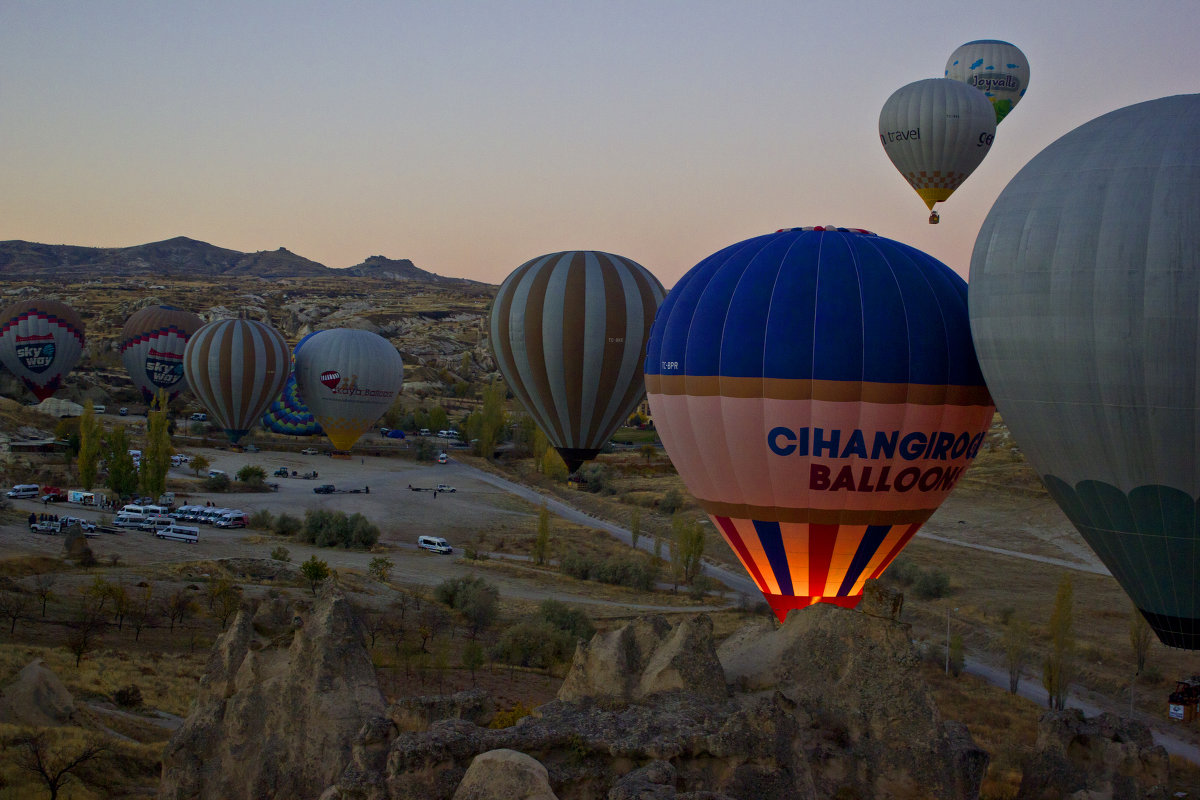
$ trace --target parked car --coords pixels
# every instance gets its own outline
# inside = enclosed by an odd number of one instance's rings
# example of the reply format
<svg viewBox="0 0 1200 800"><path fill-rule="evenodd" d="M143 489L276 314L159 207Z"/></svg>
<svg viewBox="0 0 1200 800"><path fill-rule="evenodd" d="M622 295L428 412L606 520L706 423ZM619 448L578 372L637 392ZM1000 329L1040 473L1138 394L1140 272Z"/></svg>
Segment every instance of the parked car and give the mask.
<svg viewBox="0 0 1200 800"><path fill-rule="evenodd" d="M128 416L128 408L126 407L121 407L119 410L119 416Z"/></svg>
<svg viewBox="0 0 1200 800"><path fill-rule="evenodd" d="M418 548L429 550L436 553L449 554L453 552L453 549L446 539L441 537L429 536L418 536Z"/></svg>
<svg viewBox="0 0 1200 800"><path fill-rule="evenodd" d="M313 489L314 493L321 494L330 494L335 493L336 490L334 485L330 484L326 484L318 486Z"/></svg>
<svg viewBox="0 0 1200 800"><path fill-rule="evenodd" d="M207 417L206 413L200 412L195 412L191 414L190 419L192 421L207 421Z"/></svg>
<svg viewBox="0 0 1200 800"><path fill-rule="evenodd" d="M437 458L437 463L444 464L448 463L448 455L443 452Z"/></svg>
<svg viewBox="0 0 1200 800"><path fill-rule="evenodd" d="M69 516L64 516L59 519L60 530L64 530L74 525L79 525L84 533L94 532L98 529L95 523L86 519Z"/></svg>
<svg viewBox="0 0 1200 800"><path fill-rule="evenodd" d="M306 448L301 451L301 454L308 455L316 455L320 454L320 450L313 448L309 447L311 448Z"/></svg>
<svg viewBox="0 0 1200 800"><path fill-rule="evenodd" d="M452 493L456 492L456 488L449 485L442 483L440 483L435 486L435 491L442 492L448 492Z"/></svg>
<svg viewBox="0 0 1200 800"><path fill-rule="evenodd" d="M246 452L251 453L255 453L259 452L259 448L253 444L248 444L242 449Z"/></svg>

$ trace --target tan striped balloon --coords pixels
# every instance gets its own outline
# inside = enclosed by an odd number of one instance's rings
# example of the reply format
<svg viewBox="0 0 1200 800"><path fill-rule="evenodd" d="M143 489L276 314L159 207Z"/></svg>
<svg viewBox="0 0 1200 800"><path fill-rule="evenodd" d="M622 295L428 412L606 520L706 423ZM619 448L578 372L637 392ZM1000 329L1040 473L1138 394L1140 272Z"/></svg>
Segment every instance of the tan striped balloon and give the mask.
<svg viewBox="0 0 1200 800"><path fill-rule="evenodd" d="M281 392L289 373L289 349L282 335L270 325L258 321L239 319L224 319L207 323L189 339L184 355L184 368L188 383L197 398L224 430L230 441L236 443L261 416L269 404Z"/></svg>
<svg viewBox="0 0 1200 800"><path fill-rule="evenodd" d="M633 411L645 393L642 367L647 339L657 308L666 293L657 279L643 267L628 258L598 251L567 251L540 256L521 265L502 284L493 305L490 320L491 344L500 370L514 394L574 471L586 460L591 459Z"/></svg>

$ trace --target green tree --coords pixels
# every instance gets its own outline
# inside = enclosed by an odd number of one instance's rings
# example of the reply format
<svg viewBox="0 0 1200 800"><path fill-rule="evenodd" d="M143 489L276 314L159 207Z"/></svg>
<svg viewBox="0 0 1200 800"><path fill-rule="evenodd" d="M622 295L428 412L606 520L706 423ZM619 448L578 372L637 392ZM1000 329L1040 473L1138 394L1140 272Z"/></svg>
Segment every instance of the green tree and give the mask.
<svg viewBox="0 0 1200 800"><path fill-rule="evenodd" d="M532 455L540 471L546 454L550 447L549 440L544 431L535 426L532 442Z"/></svg>
<svg viewBox="0 0 1200 800"><path fill-rule="evenodd" d="M106 459L107 471L106 486L120 497L126 497L133 494L138 487L139 477L133 457L129 452L129 442L124 426L118 426L108 435Z"/></svg>
<svg viewBox="0 0 1200 800"><path fill-rule="evenodd" d="M557 481L565 481L569 476L568 470L564 461L555 449L547 447L543 454L541 461L541 471L548 477Z"/></svg>
<svg viewBox="0 0 1200 800"><path fill-rule="evenodd" d="M658 454L658 449L653 444L647 443L639 447L639 452L647 463L650 463L654 461Z"/></svg>
<svg viewBox="0 0 1200 800"><path fill-rule="evenodd" d="M208 459L202 455L195 455L190 462L195 476L199 477L201 473L207 473L211 465Z"/></svg>
<svg viewBox="0 0 1200 800"><path fill-rule="evenodd" d="M636 551L641 533L641 510L637 508L632 509L630 525L631 541L632 546Z"/></svg>
<svg viewBox="0 0 1200 800"><path fill-rule="evenodd" d="M316 555L312 555L308 560L302 563L300 570L305 579L309 581L311 591L315 595L320 584L330 577L331 571L326 561L318 559Z"/></svg>
<svg viewBox="0 0 1200 800"><path fill-rule="evenodd" d="M247 464L238 470L236 474L237 480L249 487L254 488L260 488L265 485L266 473L264 468L257 465Z"/></svg>
<svg viewBox="0 0 1200 800"><path fill-rule="evenodd" d="M465 349L461 355L459 369L461 377L468 377L472 363L471 352Z"/></svg>
<svg viewBox="0 0 1200 800"><path fill-rule="evenodd" d="M1064 710L1070 683L1074 676L1074 663L1075 641L1073 629L1073 585L1069 574L1064 574L1059 585L1048 629L1049 637L1049 651L1043 664L1043 683L1048 693L1049 707L1055 710Z"/></svg>
<svg viewBox="0 0 1200 800"><path fill-rule="evenodd" d="M703 527L698 520L688 520L678 513L672 517L671 566L672 579L677 588L679 584L688 584L700 573L705 544L705 540Z"/></svg>
<svg viewBox="0 0 1200 800"><path fill-rule="evenodd" d="M1004 650L1009 680L1009 694L1016 694L1019 688L1022 674L1029 653L1030 639L1030 632L1028 623L1014 614L1007 621L1004 625L1001 636L1001 644Z"/></svg>
<svg viewBox="0 0 1200 800"><path fill-rule="evenodd" d="M550 518L549 511L544 501L538 512L537 531L532 553L535 565L542 565L546 563L549 546L550 534Z"/></svg>
<svg viewBox="0 0 1200 800"><path fill-rule="evenodd" d="M485 662L485 655L482 647L476 640L471 640L461 651L461 665L470 671L473 687L475 684L475 673Z"/></svg>
<svg viewBox="0 0 1200 800"><path fill-rule="evenodd" d="M19 769L36 777L47 790L50 800L57 800L61 791L73 781L84 782L78 774L83 766L107 751L109 747L100 741L89 738L79 743L73 743L47 729L29 729L6 742L6 749L13 754L14 762Z"/></svg>
<svg viewBox="0 0 1200 800"><path fill-rule="evenodd" d="M79 430L80 444L78 463L79 479L84 489L90 491L95 486L102 449L102 428L94 413L92 401L88 400L85 404Z"/></svg>
<svg viewBox="0 0 1200 800"><path fill-rule="evenodd" d="M375 580L385 584L388 580L391 572L395 565L391 559L383 556L379 556L372 559L369 565L369 572Z"/></svg>
<svg viewBox="0 0 1200 800"><path fill-rule="evenodd" d="M140 478L143 491L154 497L161 495L166 489L166 479L173 450L170 437L168 411L168 396L165 390L160 389L153 401L147 415L147 429L146 444L140 469Z"/></svg>
<svg viewBox="0 0 1200 800"><path fill-rule="evenodd" d="M1153 638L1152 630L1142 613L1135 606L1131 605L1131 613L1129 629L1129 638L1136 665L1136 674L1140 675L1145 667L1148 654Z"/></svg>
<svg viewBox="0 0 1200 800"><path fill-rule="evenodd" d="M965 657L964 642L961 634L954 634L951 638L950 642L949 657L948 661L951 674L956 678L960 676L963 670L965 662Z"/></svg>
<svg viewBox="0 0 1200 800"><path fill-rule="evenodd" d="M429 416L429 428L434 431L439 431L449 428L449 421L448 414L442 406L438 405L431 410Z"/></svg>
<svg viewBox="0 0 1200 800"><path fill-rule="evenodd" d="M507 417L504 407L506 388L502 380L494 379L484 391L477 433L472 438L478 439L476 453L490 458L496 446L502 441L507 422Z"/></svg>

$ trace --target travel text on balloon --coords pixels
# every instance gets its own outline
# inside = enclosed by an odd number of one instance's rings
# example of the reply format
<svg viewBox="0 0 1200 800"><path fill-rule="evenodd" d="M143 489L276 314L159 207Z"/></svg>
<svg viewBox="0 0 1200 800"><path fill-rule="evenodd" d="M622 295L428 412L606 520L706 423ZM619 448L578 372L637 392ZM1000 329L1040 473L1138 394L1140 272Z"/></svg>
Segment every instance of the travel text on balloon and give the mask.
<svg viewBox="0 0 1200 800"><path fill-rule="evenodd" d="M897 141L920 140L920 127L908 130L891 131L881 132L880 135L881 143L886 147L888 143Z"/></svg>

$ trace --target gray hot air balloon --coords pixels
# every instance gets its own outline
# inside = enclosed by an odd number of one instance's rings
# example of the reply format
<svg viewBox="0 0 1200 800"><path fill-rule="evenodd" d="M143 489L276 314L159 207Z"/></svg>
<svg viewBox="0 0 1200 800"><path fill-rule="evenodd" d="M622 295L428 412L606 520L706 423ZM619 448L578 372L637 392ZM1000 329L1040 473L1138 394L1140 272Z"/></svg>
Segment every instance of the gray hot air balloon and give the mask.
<svg viewBox="0 0 1200 800"><path fill-rule="evenodd" d="M1200 94L1165 98L1120 109L1077 128L1043 150L1009 184L989 212L976 241L970 269L969 305L973 336L983 372L998 409L1053 496L1132 599L1166 645L1200 650L1200 464L1200 147Z"/></svg>
<svg viewBox="0 0 1200 800"><path fill-rule="evenodd" d="M592 458L633 411L645 392L642 368L647 338L657 309L665 294L660 282L642 266L626 258L598 251L568 251L540 256L520 266L501 284L490 315L491 344L501 372L510 387L573 472L585 461Z"/></svg>

